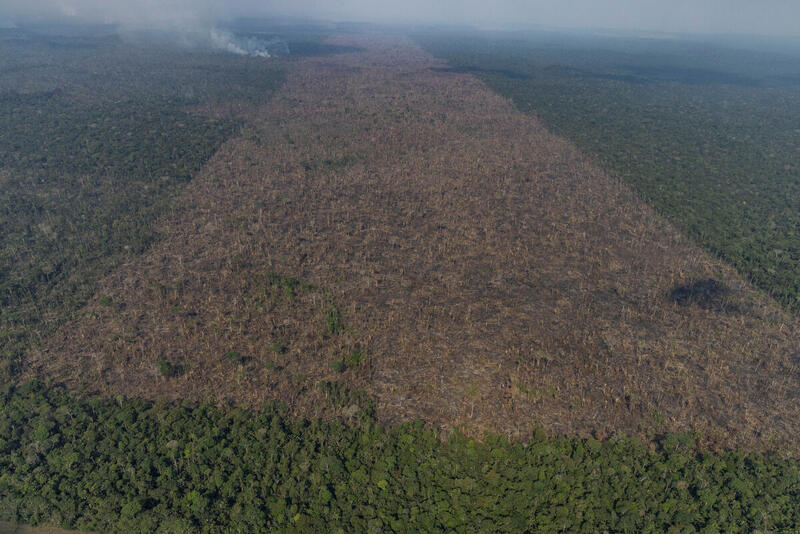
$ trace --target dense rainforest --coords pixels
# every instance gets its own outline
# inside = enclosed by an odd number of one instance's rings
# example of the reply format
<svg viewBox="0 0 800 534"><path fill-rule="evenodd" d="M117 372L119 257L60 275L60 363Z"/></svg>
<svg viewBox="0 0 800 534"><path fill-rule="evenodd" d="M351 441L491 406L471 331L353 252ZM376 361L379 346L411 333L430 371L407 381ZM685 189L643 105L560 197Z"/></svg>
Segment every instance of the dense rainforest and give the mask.
<svg viewBox="0 0 800 534"><path fill-rule="evenodd" d="M198 532L274 530L288 532L431 532L452 530L482 532L756 532L783 531L800 523L800 462L738 451L717 455L695 451L692 435L667 435L660 451L652 451L636 440L623 438L602 442L592 439L540 437L524 444L491 437L481 443L454 433L446 439L418 423L386 428L373 422L370 402L331 383L318 383L331 403L350 407L347 424L304 420L289 416L280 405L270 404L258 411L138 402L124 399L87 399L35 382L16 388L4 387L0 395L0 518L34 524L50 524L103 532Z"/></svg>

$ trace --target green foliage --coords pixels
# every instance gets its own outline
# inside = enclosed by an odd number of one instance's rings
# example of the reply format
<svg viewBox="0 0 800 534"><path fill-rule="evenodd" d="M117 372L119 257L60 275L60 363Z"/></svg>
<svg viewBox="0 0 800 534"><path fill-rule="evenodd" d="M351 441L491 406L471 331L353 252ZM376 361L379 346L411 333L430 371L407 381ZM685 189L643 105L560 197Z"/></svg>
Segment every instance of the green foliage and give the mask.
<svg viewBox="0 0 800 534"><path fill-rule="evenodd" d="M321 381L316 386L324 393L334 408L346 408L354 406L358 407L361 414L365 416L368 421L373 421L375 416L375 404L366 392L350 390L344 384L334 381Z"/></svg>
<svg viewBox="0 0 800 534"><path fill-rule="evenodd" d="M663 452L654 452L631 438L602 443L592 439L538 437L525 445L490 436L482 444L456 434L445 441L418 423L384 428L365 416L356 427L292 418L276 403L255 412L202 405L151 404L136 400L80 398L59 388L31 383L16 389L6 387L0 394L0 519L21 523L52 524L101 532L219 532L223 531L348 532L382 531L603 532L723 531L727 532L788 531L800 523L800 463L796 460L733 451L717 455L695 452L688 436L667 437ZM333 405L358 410L364 398L336 383L319 383Z"/></svg>
<svg viewBox="0 0 800 534"><path fill-rule="evenodd" d="M285 65L278 61L216 53L201 47L174 46L174 42L161 41L154 35L146 41L112 39L100 37L64 38L59 44L40 34L28 34L22 39L4 39L8 32L0 28L0 39L4 52L0 58L0 93L15 91L30 93L58 90L77 95L113 102L136 100L144 97L150 100L167 100L186 105L216 105L228 103L263 103L283 83ZM86 46L74 46L81 39Z"/></svg>
<svg viewBox="0 0 800 534"><path fill-rule="evenodd" d="M172 378L180 376L185 372L185 366L181 364L174 364L166 360L159 360L157 363L158 368L161 375L166 378Z"/></svg>
<svg viewBox="0 0 800 534"><path fill-rule="evenodd" d="M0 101L0 118L5 126L0 136L0 160L6 166L18 171L35 171L38 175L57 174L79 175L92 174L124 176L128 179L161 179L165 176L180 181L187 181L197 169L236 128L235 122L208 118L185 112L180 101L142 99L112 104L86 105L60 92L49 92L29 95L8 93Z"/></svg>
<svg viewBox="0 0 800 534"><path fill-rule="evenodd" d="M356 367L360 365L362 361L366 358L366 354L364 350L360 348L355 348L345 357L344 362L348 367Z"/></svg>
<svg viewBox="0 0 800 534"><path fill-rule="evenodd" d="M344 372L347 368L346 364L342 361L340 360L334 360L329 363L331 369L332 369L337 372Z"/></svg>
<svg viewBox="0 0 800 534"><path fill-rule="evenodd" d="M103 296L98 300L99 304L105 307L110 307L113 305L113 301L112 297L107 296Z"/></svg>
<svg viewBox="0 0 800 534"><path fill-rule="evenodd" d="M172 376L172 367L171 363L165 360L161 360L157 362L157 364L160 372L162 376L167 377Z"/></svg>
<svg viewBox="0 0 800 534"><path fill-rule="evenodd" d="M159 360L157 363L158 368L161 375L166 378L170 378L179 376L184 372L183 366L179 365L175 365L170 362L166 360Z"/></svg>
<svg viewBox="0 0 800 534"><path fill-rule="evenodd" d="M326 335L337 335L345 330L345 326L343 321L341 309L339 307L335 302L330 302L325 312L324 321L325 326L324 333Z"/></svg>
<svg viewBox="0 0 800 534"><path fill-rule="evenodd" d="M344 372L349 368L353 368L359 366L366 356L364 350L360 348L354 348L352 351L340 360L334 360L330 362L330 367L337 372Z"/></svg>
<svg viewBox="0 0 800 534"><path fill-rule="evenodd" d="M268 287L272 289L279 289L289 300L294 300L297 296L316 289L314 285L290 276L283 275L273 271L268 274Z"/></svg>
<svg viewBox="0 0 800 534"><path fill-rule="evenodd" d="M699 243L727 261L794 312L800 312L800 193L798 152L800 148L800 59L709 45L701 51L692 42L602 38L507 36L478 33L471 35L419 36L428 49L449 61L454 71L475 73L495 90L511 99L520 110L536 114L555 132L568 138L634 186L648 200Z"/></svg>

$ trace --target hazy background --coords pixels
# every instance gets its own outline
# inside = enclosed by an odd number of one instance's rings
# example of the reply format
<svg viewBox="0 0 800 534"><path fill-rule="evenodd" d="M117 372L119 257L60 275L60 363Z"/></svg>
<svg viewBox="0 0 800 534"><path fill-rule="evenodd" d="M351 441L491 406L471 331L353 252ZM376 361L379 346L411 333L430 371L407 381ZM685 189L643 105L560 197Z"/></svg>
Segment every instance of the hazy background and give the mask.
<svg viewBox="0 0 800 534"><path fill-rule="evenodd" d="M229 0L223 1L191 0L0 0L0 26L31 17L63 18L75 22L93 22L114 23L133 28L164 28L198 30L212 26L219 21L242 16L297 16L337 21L357 21L387 23L463 24L484 27L518 27L530 25L570 28L610 29L660 32L742 34L749 35L800 36L800 0L481 0L262 0Z"/></svg>

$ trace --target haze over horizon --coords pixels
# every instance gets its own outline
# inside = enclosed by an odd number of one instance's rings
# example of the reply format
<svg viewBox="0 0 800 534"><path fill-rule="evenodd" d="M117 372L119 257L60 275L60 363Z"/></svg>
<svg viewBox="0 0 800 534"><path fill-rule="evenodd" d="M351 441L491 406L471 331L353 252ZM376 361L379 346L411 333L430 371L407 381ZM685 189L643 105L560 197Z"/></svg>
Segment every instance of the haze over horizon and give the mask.
<svg viewBox="0 0 800 534"><path fill-rule="evenodd" d="M416 0L397 2L358 0L277 0L266 2L251 0L233 0L224 2L181 0L38 0L22 5L16 0L0 0L0 23L24 19L55 19L67 22L93 22L115 24L130 28L148 28L202 30L212 27L215 23L237 17L258 16L302 17L323 20L356 22L469 25L484 27L541 26L576 29L605 29L667 33L732 34L782 37L800 37L800 3L787 0L676 0L669 2L653 0L569 0L562 2L547 0L498 0L491 2L472 0L444 0L438 3Z"/></svg>

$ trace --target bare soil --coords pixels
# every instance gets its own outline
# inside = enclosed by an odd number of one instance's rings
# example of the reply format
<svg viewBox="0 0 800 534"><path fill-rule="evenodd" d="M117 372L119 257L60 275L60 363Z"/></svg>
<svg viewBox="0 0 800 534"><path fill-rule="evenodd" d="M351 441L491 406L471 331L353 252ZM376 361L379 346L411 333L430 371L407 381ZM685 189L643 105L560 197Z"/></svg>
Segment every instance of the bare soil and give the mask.
<svg viewBox="0 0 800 534"><path fill-rule="evenodd" d="M252 113L241 136L228 142L184 192L175 211L160 224L165 240L106 279L97 297L112 297L112 306L95 303L32 356L31 373L89 391L150 398L197 399L254 406L266 399L284 400L296 413L312 416L332 413L314 382L333 379L374 396L381 421L395 422L421 418L443 429L459 428L476 436L488 430L524 440L540 425L549 433L608 437L619 431L654 439L663 432L699 430L708 446L796 449L799 442L800 324L723 264L689 242L622 183L468 73L453 72L401 36L342 35L333 44L361 47L364 51L295 61L284 88L266 105ZM710 278L724 285L725 306L681 305L672 292ZM293 296L268 283L272 271L316 285ZM329 365L361 347L368 358L340 374ZM346 328L332 334L325 319L336 305ZM157 365L162 360L184 368L180 377L163 377Z"/></svg>

